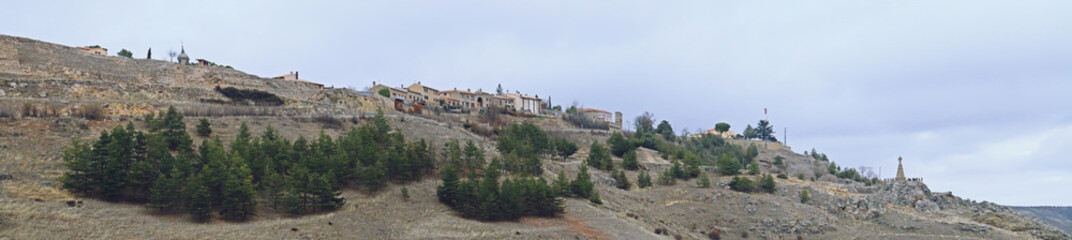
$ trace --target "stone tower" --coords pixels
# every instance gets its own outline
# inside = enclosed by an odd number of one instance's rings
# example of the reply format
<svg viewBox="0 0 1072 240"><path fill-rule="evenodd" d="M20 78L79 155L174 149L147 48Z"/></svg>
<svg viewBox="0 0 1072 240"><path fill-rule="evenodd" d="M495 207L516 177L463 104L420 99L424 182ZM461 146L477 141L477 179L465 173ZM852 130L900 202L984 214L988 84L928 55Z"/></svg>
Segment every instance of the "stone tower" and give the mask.
<svg viewBox="0 0 1072 240"><path fill-rule="evenodd" d="M900 156L898 159L898 163L897 174L895 180L899 182L903 182L906 181L906 178L904 174L902 163L902 159Z"/></svg>

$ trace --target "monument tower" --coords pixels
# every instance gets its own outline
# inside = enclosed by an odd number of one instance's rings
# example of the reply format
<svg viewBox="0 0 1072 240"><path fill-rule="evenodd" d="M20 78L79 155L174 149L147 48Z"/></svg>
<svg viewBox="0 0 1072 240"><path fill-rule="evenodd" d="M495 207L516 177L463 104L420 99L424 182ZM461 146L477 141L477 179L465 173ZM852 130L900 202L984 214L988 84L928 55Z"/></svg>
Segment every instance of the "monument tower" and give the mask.
<svg viewBox="0 0 1072 240"><path fill-rule="evenodd" d="M902 163L902 159L899 155L898 162L897 174L895 180L899 182L903 182L906 181L906 180L903 169Z"/></svg>

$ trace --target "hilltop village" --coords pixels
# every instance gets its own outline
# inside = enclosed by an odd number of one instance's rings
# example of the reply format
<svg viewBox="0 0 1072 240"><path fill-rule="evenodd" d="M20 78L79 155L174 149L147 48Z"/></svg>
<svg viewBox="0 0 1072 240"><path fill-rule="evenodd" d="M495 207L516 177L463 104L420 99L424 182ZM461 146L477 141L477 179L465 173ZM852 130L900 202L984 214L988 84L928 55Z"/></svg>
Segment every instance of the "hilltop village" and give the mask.
<svg viewBox="0 0 1072 240"><path fill-rule="evenodd" d="M932 192L921 178L908 177L899 158L896 178L880 179L853 168L842 167L816 149L800 153L774 138L772 124L764 119L735 135L728 122L715 124L715 129L688 136L676 135L669 120L656 121L651 114L641 114L624 130L622 113L576 106L563 107L521 91L437 88L416 82L408 86L374 82L365 90L329 87L300 78L298 71L275 77L259 77L199 58L194 63L183 47L175 55L179 61L133 58L128 50L111 57L101 46L71 47L26 38L0 35L0 239L265 239L950 239L1069 239L1068 234L998 204L961 198L949 192Z"/></svg>

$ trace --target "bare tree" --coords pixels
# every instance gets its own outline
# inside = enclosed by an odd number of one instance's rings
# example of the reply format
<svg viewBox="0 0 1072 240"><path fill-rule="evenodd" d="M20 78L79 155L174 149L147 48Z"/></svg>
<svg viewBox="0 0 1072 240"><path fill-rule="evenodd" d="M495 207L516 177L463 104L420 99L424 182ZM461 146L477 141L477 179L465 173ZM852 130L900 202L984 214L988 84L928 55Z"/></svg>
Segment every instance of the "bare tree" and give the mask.
<svg viewBox="0 0 1072 240"><path fill-rule="evenodd" d="M857 168L860 175L866 178L873 178L878 177L876 173L874 172L872 167L862 166L861 166Z"/></svg>
<svg viewBox="0 0 1072 240"><path fill-rule="evenodd" d="M172 49L168 51L169 61L169 62L173 62L174 58L179 54Z"/></svg>

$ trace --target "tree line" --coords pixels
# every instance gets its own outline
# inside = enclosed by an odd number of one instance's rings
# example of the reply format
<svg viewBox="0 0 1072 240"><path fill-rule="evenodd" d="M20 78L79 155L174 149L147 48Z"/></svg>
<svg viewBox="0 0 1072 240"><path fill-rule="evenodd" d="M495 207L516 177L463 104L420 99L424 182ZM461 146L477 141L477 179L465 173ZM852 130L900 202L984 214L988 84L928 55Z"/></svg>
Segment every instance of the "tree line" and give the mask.
<svg viewBox="0 0 1072 240"><path fill-rule="evenodd" d="M552 216L564 210L562 197L581 197L597 203L601 203L586 167L582 167L573 181L567 179L565 174L560 172L557 180L550 184L540 177L543 172L540 156L544 154L565 158L577 151L576 144L564 139L548 137L543 130L531 123L524 122L510 125L499 134L497 147L504 157L493 158L486 168L480 169L483 164L483 154L469 141L464 148L456 142L445 145L443 154L449 159L441 172L442 184L437 187L437 196L439 201L466 218L472 218L484 221L516 220L523 216ZM504 174L514 174L502 180Z"/></svg>
<svg viewBox="0 0 1072 240"><path fill-rule="evenodd" d="M170 106L166 113L152 114L145 117L149 132L137 131L132 123L102 132L98 140L86 143L75 139L62 155L68 170L61 179L64 188L86 197L97 197L109 201L143 203L148 207L167 214L188 213L194 221L202 222L214 219L217 214L227 221L246 221L261 210L284 212L295 215L332 211L346 203L339 195L343 186L375 192L385 187L388 181L404 182L418 180L434 168L434 159L425 141L407 142L401 133L392 133L382 112L378 112L372 122L333 138L323 132L312 141L301 137L293 141L281 136L270 125L260 136L253 136L244 122L236 137L227 145L218 137L203 140L195 151L181 114Z"/></svg>

